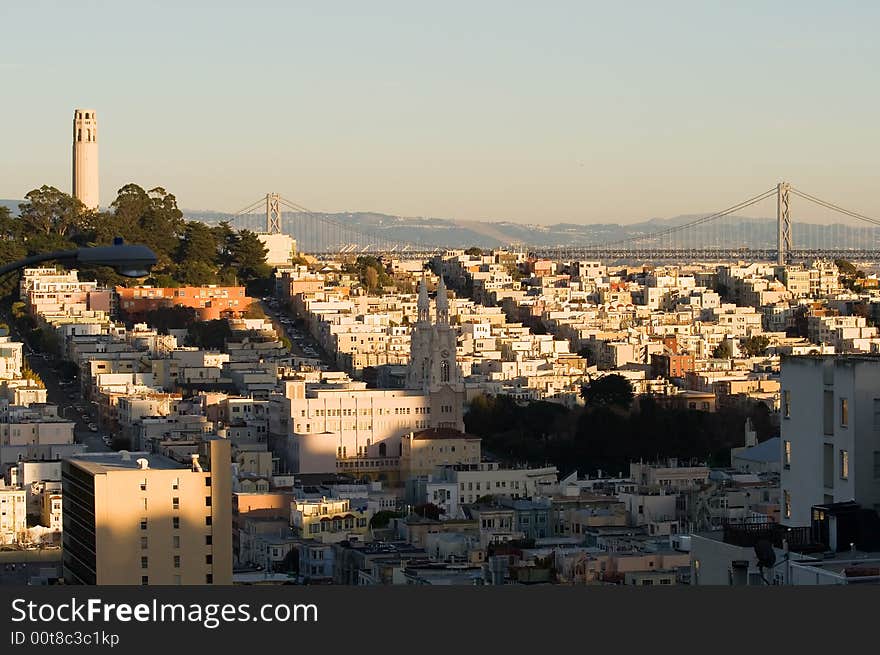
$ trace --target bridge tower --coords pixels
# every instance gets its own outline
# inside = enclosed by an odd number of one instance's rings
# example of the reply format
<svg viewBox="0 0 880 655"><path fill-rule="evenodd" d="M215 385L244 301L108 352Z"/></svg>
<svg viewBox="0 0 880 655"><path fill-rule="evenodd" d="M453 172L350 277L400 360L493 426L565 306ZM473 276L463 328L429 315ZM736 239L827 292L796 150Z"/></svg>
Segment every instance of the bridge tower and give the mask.
<svg viewBox="0 0 880 655"><path fill-rule="evenodd" d="M281 219L280 194L276 193L267 193L266 198L266 206L267 234L281 234Z"/></svg>
<svg viewBox="0 0 880 655"><path fill-rule="evenodd" d="M777 265L785 265L789 257L789 252L792 247L792 240L789 191L791 185L786 182L780 182L777 186Z"/></svg>

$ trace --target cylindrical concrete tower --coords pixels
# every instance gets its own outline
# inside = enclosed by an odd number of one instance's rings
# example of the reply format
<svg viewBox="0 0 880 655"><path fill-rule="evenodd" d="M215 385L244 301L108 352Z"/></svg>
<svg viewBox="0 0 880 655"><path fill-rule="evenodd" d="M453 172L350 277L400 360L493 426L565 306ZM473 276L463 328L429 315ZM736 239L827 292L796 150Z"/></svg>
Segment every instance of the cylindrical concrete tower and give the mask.
<svg viewBox="0 0 880 655"><path fill-rule="evenodd" d="M75 109L73 129L73 162L72 185L73 195L83 203L88 209L98 209L99 203L98 148L96 111L89 109Z"/></svg>

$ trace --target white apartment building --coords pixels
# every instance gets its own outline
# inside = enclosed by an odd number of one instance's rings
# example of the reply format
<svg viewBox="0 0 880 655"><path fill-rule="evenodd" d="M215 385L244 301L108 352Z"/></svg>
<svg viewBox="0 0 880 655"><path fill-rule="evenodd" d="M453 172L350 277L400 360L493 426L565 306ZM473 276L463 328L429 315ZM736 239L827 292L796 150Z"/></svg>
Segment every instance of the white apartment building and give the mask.
<svg viewBox="0 0 880 655"><path fill-rule="evenodd" d="M438 481L452 482L458 486L459 503L475 503L480 497L490 495L516 499L527 498L544 493L552 485L556 485L558 478L558 472L555 466L535 468L520 468L508 469L502 468L496 462L482 462L478 464L466 464L445 466L439 469Z"/></svg>
<svg viewBox="0 0 880 655"><path fill-rule="evenodd" d="M781 522L788 526L809 526L811 522L811 506L853 500L868 509L880 509L880 358L867 356L819 355L783 358L781 368L781 437L782 441Z"/></svg>
<svg viewBox="0 0 880 655"><path fill-rule="evenodd" d="M27 529L26 518L26 498L25 491L18 487L0 487L0 544L11 544L18 543L26 533Z"/></svg>
<svg viewBox="0 0 880 655"><path fill-rule="evenodd" d="M401 438L413 431L434 427L451 427L463 432L462 403L459 393L446 389L426 393L420 390L400 389L367 389L365 383L351 383L339 385L308 385L303 381L286 381L284 397L276 399L281 420L278 425L283 425L285 417L291 441L290 463L296 473L335 472L336 460L357 457L399 457L401 453Z"/></svg>
<svg viewBox="0 0 880 655"><path fill-rule="evenodd" d="M0 338L0 379L7 380L17 379L21 377L23 361L23 343L14 341L9 336L4 336Z"/></svg>

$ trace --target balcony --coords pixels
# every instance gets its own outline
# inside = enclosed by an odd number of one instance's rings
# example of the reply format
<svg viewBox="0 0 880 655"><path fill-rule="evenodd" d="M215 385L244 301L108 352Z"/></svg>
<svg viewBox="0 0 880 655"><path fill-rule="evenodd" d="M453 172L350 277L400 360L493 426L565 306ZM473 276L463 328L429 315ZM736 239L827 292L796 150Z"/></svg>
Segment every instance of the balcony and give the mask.
<svg viewBox="0 0 880 655"><path fill-rule="evenodd" d="M723 539L725 543L743 547L753 547L761 540L769 541L775 548L783 548L783 541L787 541L790 550L801 553L816 552L822 552L827 549L824 545L815 543L812 540L809 527L800 527L788 528L778 523L772 522L725 522L723 526Z"/></svg>

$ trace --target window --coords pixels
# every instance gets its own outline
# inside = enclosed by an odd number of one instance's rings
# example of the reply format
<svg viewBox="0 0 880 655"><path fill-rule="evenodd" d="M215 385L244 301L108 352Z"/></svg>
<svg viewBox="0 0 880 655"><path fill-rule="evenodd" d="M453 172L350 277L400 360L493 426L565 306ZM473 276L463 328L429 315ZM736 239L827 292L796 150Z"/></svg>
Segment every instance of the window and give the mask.
<svg viewBox="0 0 880 655"><path fill-rule="evenodd" d="M206 535L205 538L205 544L208 545L212 545L212 535Z"/></svg>
<svg viewBox="0 0 880 655"><path fill-rule="evenodd" d="M206 584L213 584L213 575L211 574L207 574L206 577Z"/></svg>
<svg viewBox="0 0 880 655"><path fill-rule="evenodd" d="M172 509L175 510L179 510L180 506L179 497L173 497L172 500Z"/></svg>
<svg viewBox="0 0 880 655"><path fill-rule="evenodd" d="M841 427L848 427L848 399L844 398L840 398L840 423Z"/></svg>
<svg viewBox="0 0 880 655"><path fill-rule="evenodd" d="M148 585L148 576L142 576L141 580L141 584L144 585Z"/></svg>
<svg viewBox="0 0 880 655"><path fill-rule="evenodd" d="M212 483L211 478L210 476L209 476L205 478L205 485L206 487L210 487Z"/></svg>
<svg viewBox="0 0 880 655"><path fill-rule="evenodd" d="M146 536L142 537L141 538L141 549L147 549L148 547L148 539Z"/></svg>
<svg viewBox="0 0 880 655"><path fill-rule="evenodd" d="M177 478L172 481L172 490L178 490L179 488L179 478L178 480Z"/></svg>
<svg viewBox="0 0 880 655"><path fill-rule="evenodd" d="M790 469L791 459L791 440L785 440L784 443L783 464L786 469Z"/></svg>
<svg viewBox="0 0 880 655"><path fill-rule="evenodd" d="M830 489L834 488L834 446L827 443L823 445L823 483L825 488Z"/></svg>
<svg viewBox="0 0 880 655"><path fill-rule="evenodd" d="M146 491L147 489L147 480L145 479L140 482L140 490L142 491Z"/></svg>
<svg viewBox="0 0 880 655"><path fill-rule="evenodd" d="M833 391L829 390L823 391L823 434L827 436L831 436L834 434L833 425L833 413L834 409L833 404Z"/></svg>
<svg viewBox="0 0 880 655"><path fill-rule="evenodd" d="M791 498L791 494L789 490L783 490L784 504L784 518L791 518L792 514Z"/></svg>
<svg viewBox="0 0 880 655"><path fill-rule="evenodd" d="M181 562L181 558L178 554L173 557L173 562L174 568L180 568Z"/></svg>
<svg viewBox="0 0 880 655"><path fill-rule="evenodd" d="M143 517L140 521L140 529L142 530L146 530L147 528L147 519Z"/></svg>
<svg viewBox="0 0 880 655"><path fill-rule="evenodd" d="M180 518L178 517L173 517L172 519L172 523L173 529L179 529L180 527Z"/></svg>
<svg viewBox="0 0 880 655"><path fill-rule="evenodd" d="M175 575L174 578L174 584L179 586L180 585L182 584L182 580L180 575Z"/></svg>
<svg viewBox="0 0 880 655"><path fill-rule="evenodd" d="M180 548L180 536L175 534L172 538L172 542L173 548L178 549Z"/></svg>
<svg viewBox="0 0 880 655"><path fill-rule="evenodd" d="M848 479L849 466L848 455L848 451L842 448L839 453L840 479Z"/></svg>
<svg viewBox="0 0 880 655"><path fill-rule="evenodd" d="M205 556L205 560L206 564L211 565L213 560L211 554L209 554Z"/></svg>
<svg viewBox="0 0 880 655"><path fill-rule="evenodd" d="M875 480L880 478L880 451L873 451L873 476Z"/></svg>
<svg viewBox="0 0 880 655"><path fill-rule="evenodd" d="M147 569L148 567L148 557L146 556L142 556L141 559L141 568L143 569Z"/></svg>
<svg viewBox="0 0 880 655"><path fill-rule="evenodd" d="M205 525L207 526L211 526L212 524L212 516L209 515L205 517Z"/></svg>
<svg viewBox="0 0 880 655"><path fill-rule="evenodd" d="M210 507L211 505L211 496L207 496L206 498L205 496L205 505L206 507Z"/></svg>

